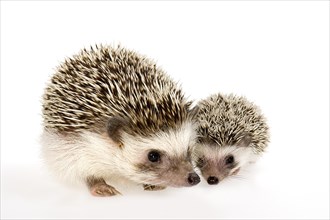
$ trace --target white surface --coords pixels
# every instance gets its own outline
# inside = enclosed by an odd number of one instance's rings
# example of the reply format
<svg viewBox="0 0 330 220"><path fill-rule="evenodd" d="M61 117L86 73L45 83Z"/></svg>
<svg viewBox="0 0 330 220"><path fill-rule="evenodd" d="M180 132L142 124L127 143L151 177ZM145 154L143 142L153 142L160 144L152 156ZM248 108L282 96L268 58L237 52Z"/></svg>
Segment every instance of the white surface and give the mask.
<svg viewBox="0 0 330 220"><path fill-rule="evenodd" d="M40 2L7 2L1 2L1 218L187 218L329 218L329 1L285 1L186 2ZM41 130L41 114L40 98L47 81L54 69L66 56L70 56L83 47L96 43L110 43L116 42L154 58L174 78L179 81L190 98L197 100L216 92L232 92L245 96L259 105L268 118L271 131L271 142L268 151L260 161L241 175L240 179L232 179L214 187L203 183L191 188L173 189L157 192L143 192L139 187L127 188L124 195L111 198L93 198L84 187L73 188L62 184L51 178L40 162L38 138Z"/></svg>

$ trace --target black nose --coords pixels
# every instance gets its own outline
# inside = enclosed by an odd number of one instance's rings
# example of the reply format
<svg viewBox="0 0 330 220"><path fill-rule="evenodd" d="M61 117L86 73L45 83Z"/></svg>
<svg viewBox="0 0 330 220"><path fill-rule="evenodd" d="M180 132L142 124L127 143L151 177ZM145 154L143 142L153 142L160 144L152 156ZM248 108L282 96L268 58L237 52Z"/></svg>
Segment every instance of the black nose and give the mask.
<svg viewBox="0 0 330 220"><path fill-rule="evenodd" d="M199 183L200 181L200 177L195 173L189 173L188 178L188 183L191 185L195 185Z"/></svg>
<svg viewBox="0 0 330 220"><path fill-rule="evenodd" d="M207 179L208 184L213 185L218 184L219 181L217 177L211 176Z"/></svg>

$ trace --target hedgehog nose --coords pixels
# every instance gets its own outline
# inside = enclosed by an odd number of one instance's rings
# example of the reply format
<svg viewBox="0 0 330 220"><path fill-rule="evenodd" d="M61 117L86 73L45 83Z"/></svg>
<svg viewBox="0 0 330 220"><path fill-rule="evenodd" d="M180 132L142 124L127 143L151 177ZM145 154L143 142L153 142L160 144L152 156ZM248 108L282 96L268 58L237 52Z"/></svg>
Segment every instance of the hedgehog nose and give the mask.
<svg viewBox="0 0 330 220"><path fill-rule="evenodd" d="M188 183L193 186L194 185L198 184L200 181L200 177L195 173L189 173L188 178Z"/></svg>
<svg viewBox="0 0 330 220"><path fill-rule="evenodd" d="M218 183L219 181L217 177L213 176L210 176L207 180L208 184L213 185L219 184Z"/></svg>

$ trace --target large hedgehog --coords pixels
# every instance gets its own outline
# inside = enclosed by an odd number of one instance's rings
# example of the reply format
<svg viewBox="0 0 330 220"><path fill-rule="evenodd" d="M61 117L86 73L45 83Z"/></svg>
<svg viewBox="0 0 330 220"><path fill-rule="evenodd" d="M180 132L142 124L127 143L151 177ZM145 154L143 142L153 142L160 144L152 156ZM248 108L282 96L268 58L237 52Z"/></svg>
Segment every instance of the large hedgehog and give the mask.
<svg viewBox="0 0 330 220"><path fill-rule="evenodd" d="M254 162L264 151L269 141L268 127L265 118L261 113L260 109L254 104L243 97L236 96L232 94L228 95L219 94L215 94L201 101L197 104L199 111L196 116L199 125L197 131L199 138L192 158L201 171L202 175L209 184L216 184L228 176L234 175L238 173L240 169L249 163Z"/></svg>
<svg viewBox="0 0 330 220"><path fill-rule="evenodd" d="M107 184L105 180L121 176L144 185L145 190L155 190L170 186L178 187L195 185L200 181L190 162L190 151L196 136L192 120L190 106L179 87L151 60L134 52L121 47L97 46L88 50L84 49L79 54L69 58L62 64L58 68L45 91L43 98L44 131L41 138L43 147L43 156L45 161L54 172L66 180L86 182L92 194L98 196L108 196L120 193L114 187Z"/></svg>

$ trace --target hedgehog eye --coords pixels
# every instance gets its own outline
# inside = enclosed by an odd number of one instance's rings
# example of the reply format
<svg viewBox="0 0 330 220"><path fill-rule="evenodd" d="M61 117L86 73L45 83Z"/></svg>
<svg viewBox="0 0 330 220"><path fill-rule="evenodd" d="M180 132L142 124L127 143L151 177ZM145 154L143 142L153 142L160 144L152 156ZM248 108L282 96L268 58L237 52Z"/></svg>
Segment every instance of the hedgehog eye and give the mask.
<svg viewBox="0 0 330 220"><path fill-rule="evenodd" d="M202 168L205 164L205 158L203 157L199 157L196 164L198 166L196 167Z"/></svg>
<svg viewBox="0 0 330 220"><path fill-rule="evenodd" d="M157 151L153 151L155 150L151 151L148 153L148 157L149 161L154 162L159 162L160 160L160 153Z"/></svg>
<svg viewBox="0 0 330 220"><path fill-rule="evenodd" d="M228 165L234 163L235 159L234 161L234 156L232 155L230 155L226 157L225 161L226 165Z"/></svg>

